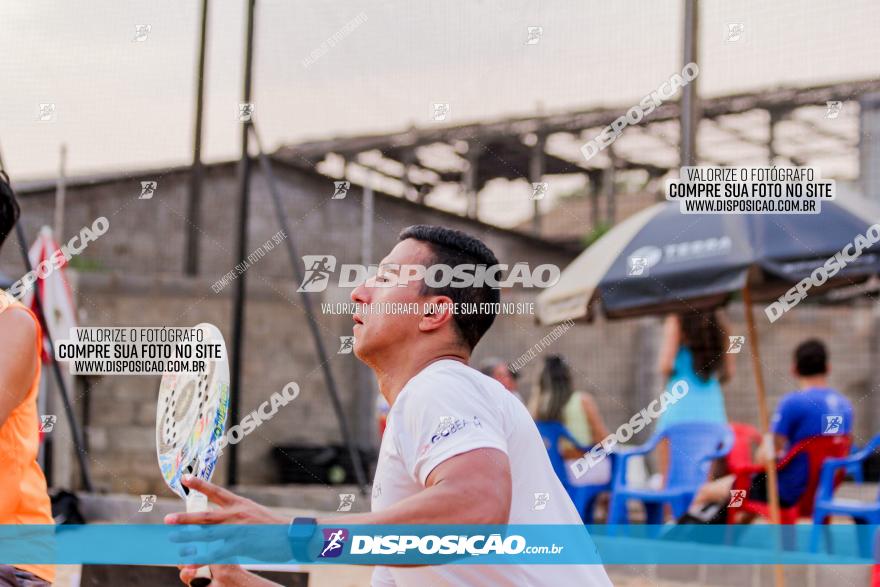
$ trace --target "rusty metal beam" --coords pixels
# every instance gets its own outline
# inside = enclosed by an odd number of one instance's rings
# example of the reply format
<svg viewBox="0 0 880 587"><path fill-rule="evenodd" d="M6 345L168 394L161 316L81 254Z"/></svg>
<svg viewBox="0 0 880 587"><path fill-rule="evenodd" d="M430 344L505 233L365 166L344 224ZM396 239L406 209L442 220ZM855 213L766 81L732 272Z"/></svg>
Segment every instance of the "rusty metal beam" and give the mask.
<svg viewBox="0 0 880 587"><path fill-rule="evenodd" d="M515 135L520 136L542 130L548 135L560 132L574 133L593 128L603 128L622 115L631 105L627 104L619 107L573 111L535 117L509 118L492 122L420 129L411 128L399 133L353 136L306 142L281 148L275 155L280 158L291 157L313 158L324 153L354 154L374 149L384 150L469 140L478 137L483 143L496 137L503 138ZM830 100L855 101L862 94L880 90L880 80L868 80L805 88L791 87L756 93L737 94L701 100L702 120L752 111L779 108L791 109L800 107L823 105ZM642 123L647 125L677 119L680 113L678 104L669 102L660 106Z"/></svg>

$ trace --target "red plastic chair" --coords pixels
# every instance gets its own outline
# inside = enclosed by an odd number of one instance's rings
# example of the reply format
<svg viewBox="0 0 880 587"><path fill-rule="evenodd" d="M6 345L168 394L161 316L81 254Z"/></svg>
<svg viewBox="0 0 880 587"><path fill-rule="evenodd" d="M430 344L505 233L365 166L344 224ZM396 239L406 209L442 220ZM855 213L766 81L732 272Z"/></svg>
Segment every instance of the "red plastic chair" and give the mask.
<svg viewBox="0 0 880 587"><path fill-rule="evenodd" d="M813 511L814 501L823 462L829 458L840 458L848 455L852 440L849 435L824 435L809 438L797 443L777 464L777 471L781 470L798 454L807 453L809 462L807 487L797 503L787 508L780 507L780 524L796 524L798 517L810 517ZM770 519L769 504L763 502L750 500L747 495L739 508L728 508L728 524L734 524L737 513L746 512ZM732 490L746 490L750 488L752 475L764 472L765 468L760 465L752 465L736 471L731 471L736 474ZM835 486L844 478L842 469L835 479Z"/></svg>
<svg viewBox="0 0 880 587"><path fill-rule="evenodd" d="M734 422L728 424L734 433L734 443L730 453L726 459L727 470L732 473L736 473L754 465L752 456L755 448L760 445L762 436L759 431L754 427L749 424Z"/></svg>

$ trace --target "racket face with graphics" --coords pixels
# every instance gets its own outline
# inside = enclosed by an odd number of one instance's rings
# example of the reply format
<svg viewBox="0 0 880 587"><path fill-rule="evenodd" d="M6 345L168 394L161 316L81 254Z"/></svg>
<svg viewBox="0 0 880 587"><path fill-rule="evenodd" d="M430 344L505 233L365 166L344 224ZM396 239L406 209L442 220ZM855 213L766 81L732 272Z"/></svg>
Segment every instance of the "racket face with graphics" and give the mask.
<svg viewBox="0 0 880 587"><path fill-rule="evenodd" d="M181 484L181 478L188 473L207 481L211 478L219 453L219 442L225 431L229 394L229 371L226 349L222 334L214 325L204 323L195 326L204 332L204 342L222 345L222 358L218 360L207 360L205 371L198 373L164 373L161 381L157 406L156 435L157 458L163 477L170 488L185 500L190 491Z"/></svg>

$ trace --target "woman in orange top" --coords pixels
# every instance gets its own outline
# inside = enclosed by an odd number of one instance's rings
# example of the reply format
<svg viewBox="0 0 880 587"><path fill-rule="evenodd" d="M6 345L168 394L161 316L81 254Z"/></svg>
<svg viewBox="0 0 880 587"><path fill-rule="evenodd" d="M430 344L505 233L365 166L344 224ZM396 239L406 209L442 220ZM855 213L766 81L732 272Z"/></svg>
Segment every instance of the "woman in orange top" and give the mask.
<svg viewBox="0 0 880 587"><path fill-rule="evenodd" d="M39 444L39 420L37 405L40 371L40 349L42 337L39 322L30 311L0 290L0 473L0 524L53 524L46 482L37 460ZM43 587L54 581L55 570L53 565L0 565L0 587ZM5 175L0 172L0 247L18 219L19 209Z"/></svg>

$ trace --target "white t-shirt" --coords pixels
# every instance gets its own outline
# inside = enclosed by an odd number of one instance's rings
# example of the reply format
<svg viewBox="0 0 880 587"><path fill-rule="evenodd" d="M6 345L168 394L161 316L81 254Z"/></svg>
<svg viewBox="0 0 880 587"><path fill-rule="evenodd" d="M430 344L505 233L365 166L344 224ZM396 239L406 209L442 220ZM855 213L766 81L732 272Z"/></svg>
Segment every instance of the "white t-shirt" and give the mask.
<svg viewBox="0 0 880 587"><path fill-rule="evenodd" d="M456 360L441 360L431 364L406 383L390 410L379 454L372 495L372 511L381 511L423 490L429 473L448 458L479 448L493 448L508 454L513 485L509 524L583 524L576 510L553 470L543 442L527 409L497 381ZM423 567L376 566L372 578L372 587L507 586L564 586L603 587L612 585L601 565L516 565L449 564ZM536 493L550 494L543 509L535 510Z"/></svg>

